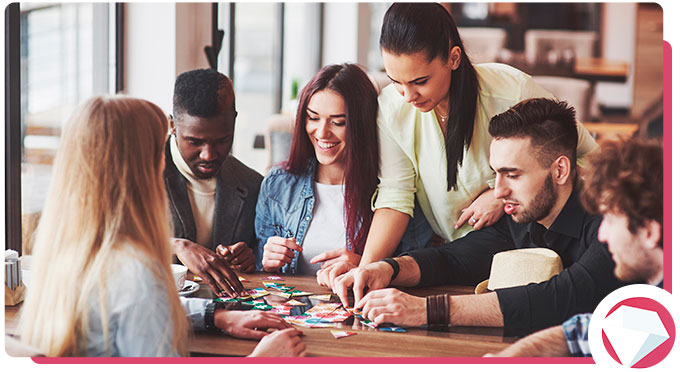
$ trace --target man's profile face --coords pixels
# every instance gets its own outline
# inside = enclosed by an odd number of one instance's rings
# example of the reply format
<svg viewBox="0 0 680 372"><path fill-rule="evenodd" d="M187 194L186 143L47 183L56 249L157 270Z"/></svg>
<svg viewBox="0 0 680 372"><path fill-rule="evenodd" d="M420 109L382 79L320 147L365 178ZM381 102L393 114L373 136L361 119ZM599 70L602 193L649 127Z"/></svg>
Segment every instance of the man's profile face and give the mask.
<svg viewBox="0 0 680 372"><path fill-rule="evenodd" d="M176 135L179 150L184 160L197 178L204 179L215 177L222 164L229 154L233 143L234 131L235 111L229 110L210 118L204 118L191 116L185 113L174 119L172 125L173 131Z"/></svg>
<svg viewBox="0 0 680 372"><path fill-rule="evenodd" d="M603 214L603 218L598 231L598 239L603 243L607 243L610 252L615 263L614 273L617 278L623 281L628 281L647 280L652 274L649 273L649 261L646 256L643 242L644 238L641 232L634 234L630 232L628 224L628 218L624 215L608 211Z"/></svg>
<svg viewBox="0 0 680 372"><path fill-rule="evenodd" d="M529 138L511 138L509 139L494 139L491 144L490 151L490 164L496 175L494 194L496 198L503 201L505 213L510 215L515 222L522 224L541 220L549 215L556 202L557 196L550 170L545 168L537 161Z"/></svg>

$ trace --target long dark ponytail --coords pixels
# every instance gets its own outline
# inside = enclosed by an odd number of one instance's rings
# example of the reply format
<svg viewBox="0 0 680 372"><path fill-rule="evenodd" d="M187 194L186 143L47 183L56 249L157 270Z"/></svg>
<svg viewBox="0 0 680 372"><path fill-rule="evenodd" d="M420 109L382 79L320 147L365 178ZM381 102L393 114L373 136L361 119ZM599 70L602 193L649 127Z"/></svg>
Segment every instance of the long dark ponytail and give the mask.
<svg viewBox="0 0 680 372"><path fill-rule="evenodd" d="M394 3L387 11L384 17L380 39L381 49L397 55L425 52L431 62L435 58L448 59L451 48L458 46L461 50L461 60L458 68L452 71L449 92L449 117L446 124L445 143L447 162L447 182L448 190L458 190L457 181L458 167L462 164L464 149L470 146L473 135L479 85L476 72L465 51L454 20L444 7L435 3Z"/></svg>

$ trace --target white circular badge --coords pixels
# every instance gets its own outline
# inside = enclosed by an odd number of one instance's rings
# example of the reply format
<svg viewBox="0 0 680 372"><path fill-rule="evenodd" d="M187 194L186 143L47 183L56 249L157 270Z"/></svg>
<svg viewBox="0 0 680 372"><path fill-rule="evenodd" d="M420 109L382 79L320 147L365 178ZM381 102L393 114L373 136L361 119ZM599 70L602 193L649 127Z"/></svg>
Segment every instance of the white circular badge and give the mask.
<svg viewBox="0 0 680 372"><path fill-rule="evenodd" d="M595 362L599 365L623 368L646 368L654 366L662 362L669 354L673 348L676 332L675 322L672 317L677 315L674 309L673 299L670 293L658 287L642 284L636 284L623 287L611 293L602 300L595 310L590 321L588 335L590 348Z"/></svg>

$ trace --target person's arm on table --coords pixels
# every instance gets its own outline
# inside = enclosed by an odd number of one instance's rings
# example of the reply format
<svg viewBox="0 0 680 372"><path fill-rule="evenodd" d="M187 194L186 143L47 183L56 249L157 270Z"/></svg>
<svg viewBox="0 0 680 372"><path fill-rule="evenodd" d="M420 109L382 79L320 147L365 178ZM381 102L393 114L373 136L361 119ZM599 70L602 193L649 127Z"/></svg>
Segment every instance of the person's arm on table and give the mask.
<svg viewBox="0 0 680 372"><path fill-rule="evenodd" d="M414 296L395 289L381 289L369 293L356 303L355 307L363 309L364 316L378 324L387 322L407 326L420 326L428 323L426 298ZM468 295L448 296L449 304L449 324L463 326L478 326L503 327L503 316L495 293L487 293L480 295Z"/></svg>
<svg viewBox="0 0 680 372"><path fill-rule="evenodd" d="M468 234L468 236L441 247L411 252L406 256L396 258L400 271L391 284L398 286L432 285L457 283L474 284L488 277L493 254L513 248L513 243L508 238L507 223L504 219L493 226ZM364 308L364 314L378 321L415 326L427 323L426 300L394 289L384 290L373 290L388 286L394 271L387 262L378 262L362 268L354 269L337 280L334 288L344 305L348 304L346 288L352 285L356 303L355 307ZM458 325L503 326L503 318L496 294L492 293L487 295L449 296L450 323ZM364 297L362 292L366 286L372 291Z"/></svg>
<svg viewBox="0 0 680 372"><path fill-rule="evenodd" d="M555 326L550 328L537 332L519 340L500 352L493 354L488 354L484 357L564 357L570 355L568 346L562 326Z"/></svg>
<svg viewBox="0 0 680 372"><path fill-rule="evenodd" d="M178 259L193 273L201 277L208 285L215 294L236 297L246 293L238 277L230 268L228 263L220 256L206 248L187 239L174 238L170 240L172 248Z"/></svg>
<svg viewBox="0 0 680 372"><path fill-rule="evenodd" d="M204 330L219 329L234 337L243 339L262 340L249 356L272 357L294 357L303 356L306 347L299 337L303 334L283 320L279 315L261 311L243 311L223 309L216 309L216 304L209 299L191 298L180 297L181 303L194 329ZM265 331L272 328L276 331L270 333ZM212 315L205 315L212 311Z"/></svg>
<svg viewBox="0 0 680 372"><path fill-rule="evenodd" d="M317 273L317 281L319 285L333 288L337 277L348 272L357 266L362 267L392 255L397 247L406 228L410 218L407 214L388 208L382 208L375 211L367 239L363 254L356 257L361 260L355 263L349 260L345 260L322 267Z"/></svg>

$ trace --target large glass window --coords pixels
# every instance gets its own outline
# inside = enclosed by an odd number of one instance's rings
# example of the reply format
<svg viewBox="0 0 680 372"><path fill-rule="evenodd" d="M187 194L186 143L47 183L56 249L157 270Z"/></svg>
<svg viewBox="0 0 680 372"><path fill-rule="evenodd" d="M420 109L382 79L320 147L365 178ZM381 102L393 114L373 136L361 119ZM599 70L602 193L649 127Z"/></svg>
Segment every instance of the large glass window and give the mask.
<svg viewBox="0 0 680 372"><path fill-rule="evenodd" d="M41 4L21 4L20 9L21 98L22 158L21 174L22 190L22 215L39 212L43 206L50 178L52 166L64 124L76 105L94 94L109 93L109 74L115 67L115 62L109 56L109 35L114 36L109 31L109 4L74 3L70 4Z"/></svg>
<svg viewBox="0 0 680 372"><path fill-rule="evenodd" d="M245 3L239 2L234 5L234 32L233 39L234 45L233 68L233 78L238 114L232 153L247 165L260 172L264 172L267 164L266 153L263 149L254 147L256 137L265 132L267 120L277 109L277 104L281 98L276 95L277 81L280 77L278 48L280 43L280 3ZM227 73L229 66L226 60L226 68L221 68L222 72ZM229 17L223 11L219 17Z"/></svg>

